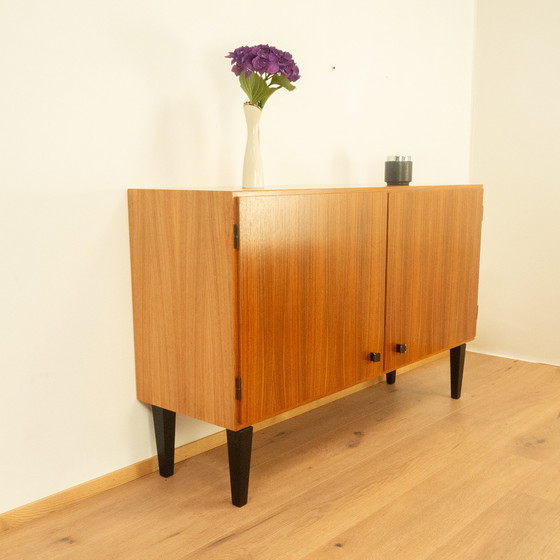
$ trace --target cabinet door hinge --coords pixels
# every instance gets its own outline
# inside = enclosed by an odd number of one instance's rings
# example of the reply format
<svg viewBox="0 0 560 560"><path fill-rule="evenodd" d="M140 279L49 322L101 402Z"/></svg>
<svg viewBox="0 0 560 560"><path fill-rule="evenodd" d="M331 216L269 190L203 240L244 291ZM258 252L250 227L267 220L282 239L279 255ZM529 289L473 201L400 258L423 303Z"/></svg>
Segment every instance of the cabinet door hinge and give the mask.
<svg viewBox="0 0 560 560"><path fill-rule="evenodd" d="M241 378L236 376L235 381L235 386L236 400L241 400L242 396L242 391Z"/></svg>
<svg viewBox="0 0 560 560"><path fill-rule="evenodd" d="M234 224L234 249L239 249L239 224Z"/></svg>

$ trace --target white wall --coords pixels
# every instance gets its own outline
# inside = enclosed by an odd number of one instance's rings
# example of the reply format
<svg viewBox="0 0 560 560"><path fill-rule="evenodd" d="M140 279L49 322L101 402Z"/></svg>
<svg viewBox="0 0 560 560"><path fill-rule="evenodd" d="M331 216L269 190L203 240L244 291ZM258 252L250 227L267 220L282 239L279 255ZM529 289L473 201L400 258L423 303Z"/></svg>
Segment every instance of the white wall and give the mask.
<svg viewBox="0 0 560 560"><path fill-rule="evenodd" d="M0 6L0 314L0 393L2 400L0 483L0 512L9 510L156 454L148 408L135 400L126 198L127 187L205 187L239 185L245 137L242 107L244 97L224 55L242 44L268 43L292 52L303 74L295 93L277 92L266 105L261 132L267 185L382 184L384 156L395 153L413 154L415 183L463 183L469 180L469 156L474 0L322 0L286 0L279 4L223 0L200 2L146 0L3 0ZM179 423L178 445L217 429L183 417Z"/></svg>
<svg viewBox="0 0 560 560"><path fill-rule="evenodd" d="M483 352L560 365L560 165L560 35L558 31L560 4L557 0L483 0L478 8L472 162L472 181L485 183L485 206L481 263L478 340L469 347Z"/></svg>

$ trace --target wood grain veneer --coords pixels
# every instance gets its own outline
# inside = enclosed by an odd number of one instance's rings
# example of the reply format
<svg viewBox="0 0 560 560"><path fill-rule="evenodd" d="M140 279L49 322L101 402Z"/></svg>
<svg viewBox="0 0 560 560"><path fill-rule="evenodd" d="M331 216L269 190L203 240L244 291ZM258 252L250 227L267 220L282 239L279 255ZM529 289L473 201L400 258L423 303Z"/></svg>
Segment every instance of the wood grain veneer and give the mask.
<svg viewBox="0 0 560 560"><path fill-rule="evenodd" d="M235 427L236 402L233 398L237 355L236 351L233 234L234 206L231 192L153 190L129 190L129 209L137 386L137 396L141 401L225 427Z"/></svg>
<svg viewBox="0 0 560 560"><path fill-rule="evenodd" d="M474 339L476 331L478 282L482 212L482 186L472 186L459 188L406 190L389 192L388 253L387 270L386 370L396 369L436 352L456 346ZM396 354L395 344L407 344L406 354Z"/></svg>
<svg viewBox="0 0 560 560"><path fill-rule="evenodd" d="M141 401L235 430L250 425L473 339L475 334L482 186L301 188L254 191L136 190L129 191L133 294L138 397ZM234 250L233 225L239 223L240 247ZM242 380L242 399L236 400L236 377ZM394 352L396 343L408 344L406 355ZM381 352L381 362L369 361L369 352Z"/></svg>
<svg viewBox="0 0 560 560"><path fill-rule="evenodd" d="M241 423L248 425L384 373L382 363L370 362L369 352L382 352L383 343L386 233L386 192L369 192L315 194L273 197L247 197L239 200L239 217L242 241L239 254L240 326L240 370L244 388Z"/></svg>

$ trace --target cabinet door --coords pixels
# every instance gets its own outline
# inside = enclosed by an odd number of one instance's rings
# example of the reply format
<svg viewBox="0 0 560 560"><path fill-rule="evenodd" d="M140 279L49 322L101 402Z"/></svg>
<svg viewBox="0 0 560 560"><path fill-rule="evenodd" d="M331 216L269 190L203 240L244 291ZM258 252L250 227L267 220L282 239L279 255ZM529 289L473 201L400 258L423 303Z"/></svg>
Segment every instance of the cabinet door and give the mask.
<svg viewBox="0 0 560 560"><path fill-rule="evenodd" d="M388 216L387 307L385 368L393 370L438 352L472 340L475 336L477 312L478 274L482 209L482 187L470 187L431 189L390 193ZM397 345L406 344L406 353L397 353Z"/></svg>
<svg viewBox="0 0 560 560"><path fill-rule="evenodd" d="M384 319L387 193L366 191L362 193L327 193L239 197L240 248L238 255L240 371L242 391L240 424L248 425L335 392L382 373L382 362L375 363L370 360L370 352L382 352Z"/></svg>

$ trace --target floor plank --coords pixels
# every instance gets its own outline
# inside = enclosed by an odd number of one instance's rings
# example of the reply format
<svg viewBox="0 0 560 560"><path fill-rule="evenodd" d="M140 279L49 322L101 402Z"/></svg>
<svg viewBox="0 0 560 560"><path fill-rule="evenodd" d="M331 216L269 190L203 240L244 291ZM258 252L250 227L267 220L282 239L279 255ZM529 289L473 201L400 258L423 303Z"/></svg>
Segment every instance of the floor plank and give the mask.
<svg viewBox="0 0 560 560"><path fill-rule="evenodd" d="M554 506L540 499L512 492L508 494L482 514L452 539L429 556L429 560L446 560L454 558L465 560L478 560L482 558L490 558L497 560L526 559L531 560L552 560L560 558L560 506Z"/></svg>
<svg viewBox="0 0 560 560"><path fill-rule="evenodd" d="M168 479L149 475L0 534L0 556L3 560L52 559L218 559L298 560L302 558L407 559L479 558L538 559L559 558L560 524L560 368L468 353L461 400L449 399L449 363L445 358L399 376L395 385L380 384L255 433L249 504L239 509L230 505L226 449L220 447L177 464L176 474Z"/></svg>

